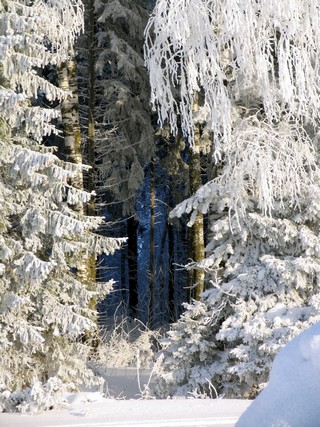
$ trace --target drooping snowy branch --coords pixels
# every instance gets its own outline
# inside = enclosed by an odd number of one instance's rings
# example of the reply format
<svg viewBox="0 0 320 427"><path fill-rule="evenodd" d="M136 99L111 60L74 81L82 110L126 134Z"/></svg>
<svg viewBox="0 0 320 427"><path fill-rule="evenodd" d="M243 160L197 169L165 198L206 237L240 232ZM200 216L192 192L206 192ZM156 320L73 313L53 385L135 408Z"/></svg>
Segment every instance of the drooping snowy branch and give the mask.
<svg viewBox="0 0 320 427"><path fill-rule="evenodd" d="M179 1L158 0L146 30L145 59L150 75L152 94L151 100L159 115L160 124L168 121L174 134L177 130L178 118L185 136L193 140L194 119L192 113L194 98L197 92L203 90L205 97L205 106L208 110L208 117L213 133L216 152L219 154L221 142L229 143L231 138L232 118L232 101L243 102L252 95L262 103L268 122L279 121L284 109L288 116L299 115L302 121L315 123L319 117L319 56L316 51L320 41L320 10L316 3L311 0L274 1L194 0Z"/></svg>
<svg viewBox="0 0 320 427"><path fill-rule="evenodd" d="M213 210L218 214L228 208L230 214L243 219L249 211L257 210L267 215L272 215L272 212L286 207L299 208L301 199L304 197L312 183L318 182L320 174L317 152L317 141L313 141L306 132L303 127L296 123L284 120L272 127L270 123L263 121L259 121L257 117L249 117L238 122L232 133L232 144L225 145L223 153L224 165L220 176L204 185L190 198L184 201L174 208L170 215L180 217L184 212L189 213L194 210L190 223L194 221L197 212L207 213L214 206Z"/></svg>

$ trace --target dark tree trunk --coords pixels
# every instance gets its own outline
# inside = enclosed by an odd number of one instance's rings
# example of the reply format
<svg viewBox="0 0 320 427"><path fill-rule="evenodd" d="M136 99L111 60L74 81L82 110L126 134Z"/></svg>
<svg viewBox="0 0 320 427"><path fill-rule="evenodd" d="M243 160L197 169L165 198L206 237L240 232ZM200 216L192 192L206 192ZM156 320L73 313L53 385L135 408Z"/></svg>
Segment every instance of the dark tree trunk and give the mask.
<svg viewBox="0 0 320 427"><path fill-rule="evenodd" d="M176 314L175 299L175 290L174 257L174 248L175 244L174 233L174 227L172 223L168 223L168 240L169 262L169 271L168 294L168 300L169 322L175 322L177 318Z"/></svg>
<svg viewBox="0 0 320 427"><path fill-rule="evenodd" d="M153 158L150 163L150 247L149 270L149 300L148 321L149 327L152 328L153 316L154 294L153 296L154 291L155 261L155 191L154 162Z"/></svg>
<svg viewBox="0 0 320 427"><path fill-rule="evenodd" d="M138 223L133 216L127 219L127 226L128 248L128 270L129 292L129 310L132 318L137 318L138 304L138 258L137 235Z"/></svg>

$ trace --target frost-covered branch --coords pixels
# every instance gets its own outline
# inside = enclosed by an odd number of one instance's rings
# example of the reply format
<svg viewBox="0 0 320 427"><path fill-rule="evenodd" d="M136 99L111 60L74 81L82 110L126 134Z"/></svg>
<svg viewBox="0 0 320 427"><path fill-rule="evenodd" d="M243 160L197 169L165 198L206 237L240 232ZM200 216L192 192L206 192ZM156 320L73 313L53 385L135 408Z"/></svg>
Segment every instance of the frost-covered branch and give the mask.
<svg viewBox="0 0 320 427"><path fill-rule="evenodd" d="M173 133L177 133L177 124L179 118L184 135L193 140L194 122L192 111L195 94L202 89L205 96L205 105L208 110L208 118L213 134L216 152L220 152L223 142L230 142L232 123L232 101L242 102L252 94L261 101L268 121L280 120L284 109L290 116L299 115L303 121L315 123L319 117L319 56L316 51L320 41L319 21L320 17L319 7L311 0L273 1L198 0L174 1L158 0L146 30L145 59L149 71L152 91L151 101L158 112L161 126L168 120Z"/></svg>

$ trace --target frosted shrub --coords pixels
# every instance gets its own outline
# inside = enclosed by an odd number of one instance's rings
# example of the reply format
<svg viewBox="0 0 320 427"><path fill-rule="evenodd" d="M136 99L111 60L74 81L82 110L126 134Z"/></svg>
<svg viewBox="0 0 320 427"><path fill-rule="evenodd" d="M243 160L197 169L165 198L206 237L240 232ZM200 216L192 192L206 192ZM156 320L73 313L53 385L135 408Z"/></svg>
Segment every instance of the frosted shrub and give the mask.
<svg viewBox="0 0 320 427"><path fill-rule="evenodd" d="M23 400L24 397L22 392L9 392L11 391L5 389L5 387L1 387L0 398L0 412L12 412L16 411L16 409Z"/></svg>
<svg viewBox="0 0 320 427"><path fill-rule="evenodd" d="M66 406L66 401L65 396L66 392L70 392L76 390L73 384L66 385L58 377L52 377L44 384L37 380L32 383L31 387L27 387L23 392L11 392L5 389L0 395L0 412L13 412L18 410L24 413L30 414L43 412L44 411L57 408L62 408Z"/></svg>
<svg viewBox="0 0 320 427"><path fill-rule="evenodd" d="M66 402L64 394L68 389L58 377L51 377L44 385L39 381L35 381L32 385L32 387L27 389L26 390L23 397L23 402L19 406L19 410L23 413L36 413L51 409L60 408L66 406ZM71 390L69 387L69 392Z"/></svg>
<svg viewBox="0 0 320 427"><path fill-rule="evenodd" d="M130 318L115 318L111 324L107 324L101 328L102 342L94 356L92 362L98 366L107 368L116 367L135 367L139 364L143 368L149 368L155 359L155 343L157 343L158 333L147 328L139 322L131 320Z"/></svg>

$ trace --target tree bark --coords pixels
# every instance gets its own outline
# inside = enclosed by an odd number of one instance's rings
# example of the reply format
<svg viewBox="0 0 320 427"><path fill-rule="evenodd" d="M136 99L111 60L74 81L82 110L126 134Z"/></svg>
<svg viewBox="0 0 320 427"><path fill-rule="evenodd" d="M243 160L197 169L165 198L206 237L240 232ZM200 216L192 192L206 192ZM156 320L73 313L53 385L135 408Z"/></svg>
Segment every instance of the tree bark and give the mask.
<svg viewBox="0 0 320 427"><path fill-rule="evenodd" d="M95 27L94 0L88 0L87 16L88 16L87 32L88 44L88 58L87 56L88 64L88 123L87 150L88 162L91 167L90 171L88 173L88 191L91 192L95 189L95 127L94 120L95 98L95 63L94 59L95 41L94 35ZM95 215L95 201L93 195L90 202L88 205L88 215Z"/></svg>
<svg viewBox="0 0 320 427"><path fill-rule="evenodd" d="M61 113L63 125L64 141L64 156L66 161L77 164L82 164L81 135L80 127L79 110L78 88L77 81L77 65L75 59L73 58L63 64L58 70L59 85L61 89L71 92L71 96L64 100L61 104ZM73 178L72 183L73 186L79 189L83 189L83 174L79 172L76 177ZM79 204L76 208L76 210L83 214L83 205Z"/></svg>
<svg viewBox="0 0 320 427"><path fill-rule="evenodd" d="M150 166L150 247L149 270L149 300L148 319L149 327L152 328L153 316L154 294L153 296L154 290L154 279L155 273L154 269L155 253L155 190L154 167L154 159L151 159Z"/></svg>
<svg viewBox="0 0 320 427"><path fill-rule="evenodd" d="M192 195L202 186L201 175L200 150L201 146L200 140L201 136L200 126L198 123L195 128L194 146L189 148L189 176L190 194ZM204 227L203 214L199 212L189 234L190 238L190 252L189 256L193 262L198 262L203 260L205 255L204 248ZM199 301L201 293L204 291L204 283L205 275L203 270L197 268L189 270L189 283L192 289L191 297ZM195 100L194 107L194 112L198 111L198 99Z"/></svg>
<svg viewBox="0 0 320 427"><path fill-rule="evenodd" d="M175 322L177 318L176 314L175 301L175 285L174 262L174 247L175 243L174 234L174 227L172 223L168 223L168 240L169 262L169 270L168 293L168 300L169 322Z"/></svg>
<svg viewBox="0 0 320 427"><path fill-rule="evenodd" d="M87 16L88 16L87 30L86 30L88 41L88 54L87 58L88 62L88 131L86 147L88 163L92 168L88 171L87 182L87 189L89 192L93 192L95 188L95 129L94 120L95 98L95 65L94 58L95 40L94 36L95 30L95 25L94 0L88 0ZM87 269L90 280L95 281L97 277L96 264L95 256L93 254L87 261ZM92 216L96 215L95 199L93 194L87 206L87 215Z"/></svg>
<svg viewBox="0 0 320 427"><path fill-rule="evenodd" d="M66 161L77 164L83 164L82 146L80 126L78 86L77 75L77 64L75 58L72 58L63 64L58 70L59 86L66 91L70 92L71 96L64 100L61 105L61 112L64 136L64 156ZM84 284L90 288L94 287L94 283L96 279L95 255L89 255L84 253L82 260L78 262L77 271L77 276L80 282ZM83 172L79 172L72 179L71 185L83 191L84 187ZM74 210L82 216L87 212L82 202L72 206ZM89 303L89 308L96 310L96 300L94 297Z"/></svg>
<svg viewBox="0 0 320 427"><path fill-rule="evenodd" d="M137 235L138 223L133 216L127 219L127 226L128 248L128 270L129 292L129 308L132 318L136 318L138 313L138 276L137 278L138 270L138 258Z"/></svg>
<svg viewBox="0 0 320 427"><path fill-rule="evenodd" d="M75 58L71 56L71 59L62 65L58 70L59 86L65 90L71 92L71 96L64 100L61 105L61 112L64 134L64 150L65 160L72 163L79 164L83 164L82 146L80 126L78 86L77 79L77 64ZM96 271L95 254L90 255L84 252L82 260L77 260L77 276L78 280L91 290L95 288L96 276ZM83 190L84 186L83 173L79 171L72 180L71 184L76 188ZM90 336L85 336L83 339L95 347L98 345L99 339L97 333L90 333ZM86 212L83 202L72 206L75 211L84 216ZM92 298L88 304L88 308L96 311L97 298Z"/></svg>

